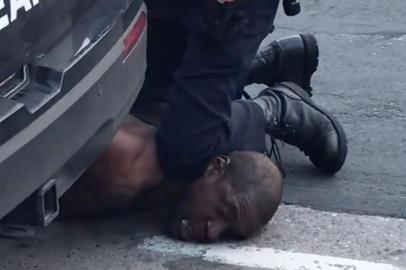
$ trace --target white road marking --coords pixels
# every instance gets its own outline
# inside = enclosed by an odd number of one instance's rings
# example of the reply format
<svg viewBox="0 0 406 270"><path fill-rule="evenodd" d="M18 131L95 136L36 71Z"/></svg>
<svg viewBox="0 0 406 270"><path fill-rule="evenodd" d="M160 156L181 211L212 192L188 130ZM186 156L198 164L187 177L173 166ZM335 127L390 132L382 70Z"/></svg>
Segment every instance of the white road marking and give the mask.
<svg viewBox="0 0 406 270"><path fill-rule="evenodd" d="M395 38L395 40L400 41L405 41L406 39L406 35L402 35L402 36Z"/></svg>
<svg viewBox="0 0 406 270"><path fill-rule="evenodd" d="M191 244L174 241L161 236L157 236L145 240L142 248L152 251L167 254L194 257L198 257L205 261L238 266L257 268L285 270L403 270L392 265L335 257L284 251L267 248L221 244L209 245L201 245Z"/></svg>

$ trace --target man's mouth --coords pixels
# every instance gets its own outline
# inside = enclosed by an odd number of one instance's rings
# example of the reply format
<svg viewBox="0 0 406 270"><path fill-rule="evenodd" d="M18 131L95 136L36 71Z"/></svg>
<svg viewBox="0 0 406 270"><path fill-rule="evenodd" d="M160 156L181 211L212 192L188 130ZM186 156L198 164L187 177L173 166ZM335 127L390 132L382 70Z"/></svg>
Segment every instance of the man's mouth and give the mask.
<svg viewBox="0 0 406 270"><path fill-rule="evenodd" d="M194 230L192 224L187 220L183 219L180 223L180 238L185 241L197 240L200 242L206 243L211 241L210 233L213 225L213 221L209 220L205 221L203 225L204 226L198 226L201 228L194 228L200 230Z"/></svg>

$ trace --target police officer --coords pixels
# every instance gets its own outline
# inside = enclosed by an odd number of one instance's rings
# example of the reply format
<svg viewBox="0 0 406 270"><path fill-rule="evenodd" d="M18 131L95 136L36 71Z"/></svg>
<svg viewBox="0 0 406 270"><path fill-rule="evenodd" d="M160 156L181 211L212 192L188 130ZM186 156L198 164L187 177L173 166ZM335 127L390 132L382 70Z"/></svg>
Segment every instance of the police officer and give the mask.
<svg viewBox="0 0 406 270"><path fill-rule="evenodd" d="M339 122L325 110L318 106L310 99L311 91L310 79L318 64L318 50L316 41L312 35L300 35L273 42L266 49L255 56L261 42L273 29L273 22L279 5L279 0L172 0L148 0L147 4L150 10L147 84L154 87L146 87L138 102L146 104L152 99L159 99L164 93L158 91L158 98L151 89L164 88L170 85L171 91L167 91L170 102L170 108L157 129L156 141L159 160L166 175L178 179L193 180L201 174L211 158L222 153L229 153L236 150L265 151L264 133L298 147L307 155L316 167L327 173L336 173L343 165L348 151L344 132ZM244 84L253 82L265 83L271 86L252 101L240 100ZM274 84L288 80L290 83Z"/></svg>

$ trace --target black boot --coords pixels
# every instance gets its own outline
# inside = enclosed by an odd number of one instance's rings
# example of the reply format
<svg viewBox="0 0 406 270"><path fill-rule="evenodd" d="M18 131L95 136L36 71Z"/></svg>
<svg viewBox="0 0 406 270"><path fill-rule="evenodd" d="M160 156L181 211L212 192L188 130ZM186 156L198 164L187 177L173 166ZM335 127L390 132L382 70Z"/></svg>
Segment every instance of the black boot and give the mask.
<svg viewBox="0 0 406 270"><path fill-rule="evenodd" d="M276 82L290 81L295 83L301 87L310 95L312 90L311 85L311 78L314 72L317 70L319 53L317 42L315 36L308 34L303 34L301 35L295 35L272 42L262 50L258 52L252 63L248 76L248 84L257 83L263 83L271 87Z"/></svg>
<svg viewBox="0 0 406 270"><path fill-rule="evenodd" d="M321 107L316 105L304 90L295 84L290 82L278 84L263 91L254 100L264 111L268 123L267 132L273 137L295 146L302 150L310 159L315 166L326 173L333 174L340 170L344 163L347 155L347 145L346 136L342 126L334 117Z"/></svg>

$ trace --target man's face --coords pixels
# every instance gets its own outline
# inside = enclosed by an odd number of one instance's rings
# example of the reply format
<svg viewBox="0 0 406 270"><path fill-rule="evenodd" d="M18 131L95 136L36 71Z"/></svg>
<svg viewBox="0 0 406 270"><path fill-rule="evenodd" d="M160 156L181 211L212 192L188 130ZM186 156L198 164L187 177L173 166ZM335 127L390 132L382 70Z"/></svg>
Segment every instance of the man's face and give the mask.
<svg viewBox="0 0 406 270"><path fill-rule="evenodd" d="M236 231L244 231L244 226L247 226L247 219L256 218L251 216L253 212L248 201L242 208L232 200L232 190L225 173L229 162L228 157L220 156L213 160L210 164L204 176L193 183L185 197L179 205L169 224L169 233L176 238L187 241L196 241L206 243L218 240L223 236L235 236ZM244 215L240 212L249 213Z"/></svg>

